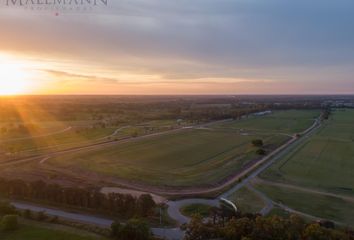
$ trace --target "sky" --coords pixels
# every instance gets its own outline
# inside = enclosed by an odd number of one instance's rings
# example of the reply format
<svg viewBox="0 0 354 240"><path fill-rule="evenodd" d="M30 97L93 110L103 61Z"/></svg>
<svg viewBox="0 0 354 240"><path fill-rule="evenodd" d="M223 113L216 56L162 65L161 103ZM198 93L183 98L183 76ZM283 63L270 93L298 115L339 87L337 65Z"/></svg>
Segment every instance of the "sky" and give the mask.
<svg viewBox="0 0 354 240"><path fill-rule="evenodd" d="M0 93L53 94L354 94L354 1L350 0L201 0L108 0L108 6L93 7L89 10L26 9L22 7L6 6L6 0L0 0Z"/></svg>

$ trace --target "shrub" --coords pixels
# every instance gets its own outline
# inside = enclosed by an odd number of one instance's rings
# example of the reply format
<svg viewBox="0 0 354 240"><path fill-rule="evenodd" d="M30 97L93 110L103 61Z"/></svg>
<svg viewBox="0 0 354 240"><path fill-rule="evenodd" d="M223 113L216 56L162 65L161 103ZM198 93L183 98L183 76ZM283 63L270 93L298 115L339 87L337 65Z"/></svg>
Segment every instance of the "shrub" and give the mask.
<svg viewBox="0 0 354 240"><path fill-rule="evenodd" d="M150 229L148 225L145 221L138 219L131 219L125 224L123 228L121 228L118 239L127 240L127 239L132 240L146 240L150 239L151 235Z"/></svg>
<svg viewBox="0 0 354 240"><path fill-rule="evenodd" d="M17 215L5 215L2 219L0 224L2 232L3 231L11 231L16 230L18 226L18 222Z"/></svg>
<svg viewBox="0 0 354 240"><path fill-rule="evenodd" d="M259 149L255 152L259 155L265 155L266 153L267 152L263 149L261 148Z"/></svg>
<svg viewBox="0 0 354 240"><path fill-rule="evenodd" d="M58 216L52 216L49 221L49 222L54 223L58 223L59 221L59 220Z"/></svg>
<svg viewBox="0 0 354 240"><path fill-rule="evenodd" d="M252 144L257 147L259 147L263 146L263 140L259 139L254 139L253 141L252 139Z"/></svg>
<svg viewBox="0 0 354 240"><path fill-rule="evenodd" d="M46 212L41 211L37 213L35 219L38 221L43 221L47 219L49 217L44 213Z"/></svg>
<svg viewBox="0 0 354 240"><path fill-rule="evenodd" d="M32 219L33 215L31 210L28 209L24 210L24 212L22 214L23 217L28 219Z"/></svg>
<svg viewBox="0 0 354 240"><path fill-rule="evenodd" d="M118 239L120 234L120 232L122 228L121 224L119 222L115 221L111 224L111 236Z"/></svg>
<svg viewBox="0 0 354 240"><path fill-rule="evenodd" d="M7 215L16 214L17 212L14 206L13 206L8 202L4 201L0 201L0 214L3 215Z"/></svg>

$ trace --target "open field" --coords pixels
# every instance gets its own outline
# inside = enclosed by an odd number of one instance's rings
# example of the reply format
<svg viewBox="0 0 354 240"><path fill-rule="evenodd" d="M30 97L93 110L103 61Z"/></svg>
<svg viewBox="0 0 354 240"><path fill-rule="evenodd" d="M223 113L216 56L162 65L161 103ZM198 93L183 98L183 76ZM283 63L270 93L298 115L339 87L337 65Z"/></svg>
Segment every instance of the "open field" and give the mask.
<svg viewBox="0 0 354 240"><path fill-rule="evenodd" d="M256 148L250 144L252 139L258 136L241 136L235 133L223 131L197 130L184 130L176 133L158 136L124 143L104 148L98 151L81 153L70 154L49 160L45 163L59 167L63 167L73 169L77 168L100 173L106 175L138 181L142 181L156 185L169 185L175 186L214 183L221 180L226 176L238 170L249 161L258 156L255 153ZM287 138L283 136L273 137L269 136L264 143L268 145L278 145Z"/></svg>
<svg viewBox="0 0 354 240"><path fill-rule="evenodd" d="M259 117L252 116L248 118L233 122L234 123L227 123L220 125L221 128L236 129L246 131L264 132L271 133L276 133L291 134L300 133L311 125L316 117L319 117L320 111L311 110L307 111L291 110L286 111L280 111L270 114Z"/></svg>
<svg viewBox="0 0 354 240"><path fill-rule="evenodd" d="M43 128L36 128L36 131L27 130L21 136L14 132L11 137L0 136L0 146L3 155L0 159L6 159L12 157L18 158L38 154L48 153L55 151L66 149L99 142L113 140L119 140L128 138L141 136L158 132L166 131L177 128L190 125L191 123L187 121L178 122L175 120L157 120L137 124L117 127L95 127L94 123L89 121L69 122L50 122L36 123L35 126L42 126Z"/></svg>
<svg viewBox="0 0 354 240"><path fill-rule="evenodd" d="M255 117L239 121L212 125L207 127L186 129L176 132L149 137L126 142L96 150L69 154L48 160L45 165L68 170L92 172L112 177L161 186L193 186L212 185L224 180L228 176L234 174L251 161L260 157L255 153L258 148L252 146L251 141L258 138L263 139L265 149L270 152L290 138L282 132L293 134L304 130L313 123L314 117L318 115L319 111L280 111L267 116ZM262 129L262 133L254 132L247 132L245 128L241 132L235 128L238 124L247 125L251 129ZM272 131L268 133L267 130L276 124L278 133Z"/></svg>
<svg viewBox="0 0 354 240"><path fill-rule="evenodd" d="M316 188L335 193L354 195L354 125L352 124L354 120L354 110L334 110L329 120L324 122L324 126L313 136L291 152L285 156L282 160L278 162L262 175L263 178L280 182L285 182L305 187Z"/></svg>
<svg viewBox="0 0 354 240"><path fill-rule="evenodd" d="M20 224L18 229L14 231L6 232L0 232L0 240L36 240L40 239L61 240L105 240L106 238L101 237L79 230L57 225L36 223L31 221L30 225L29 223L24 224Z"/></svg>
<svg viewBox="0 0 354 240"><path fill-rule="evenodd" d="M210 211L211 207L209 205L199 204L190 204L192 205L187 205L182 207L180 210L182 214L188 217L192 217L195 215L199 215L204 218L208 217L210 215Z"/></svg>
<svg viewBox="0 0 354 240"><path fill-rule="evenodd" d="M245 187L243 187L228 197L228 201L229 200L236 204L236 205L240 210L241 212L246 213L259 213L262 208L266 206L263 200L259 198L256 194Z"/></svg>
<svg viewBox="0 0 354 240"><path fill-rule="evenodd" d="M354 203L336 197L328 196L306 192L296 190L277 186L277 187L266 185L260 184L256 184L255 187L260 190L266 194L276 202L283 204L298 211L312 215L321 218L328 219L353 226L354 224Z"/></svg>

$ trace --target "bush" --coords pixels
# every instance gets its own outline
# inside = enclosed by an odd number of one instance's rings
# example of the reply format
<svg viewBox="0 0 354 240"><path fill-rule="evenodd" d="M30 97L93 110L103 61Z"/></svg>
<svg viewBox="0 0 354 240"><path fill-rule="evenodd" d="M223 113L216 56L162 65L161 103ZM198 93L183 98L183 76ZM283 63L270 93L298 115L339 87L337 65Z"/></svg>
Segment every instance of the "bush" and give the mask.
<svg viewBox="0 0 354 240"><path fill-rule="evenodd" d="M33 215L31 210L28 209L24 210L24 212L22 214L23 217L28 219L32 219Z"/></svg>
<svg viewBox="0 0 354 240"><path fill-rule="evenodd" d="M58 216L52 216L51 218L50 216L49 222L54 223L58 223L59 221L59 220Z"/></svg>
<svg viewBox="0 0 354 240"><path fill-rule="evenodd" d="M41 211L37 213L36 212L35 220L39 221L43 221L47 219L49 217L44 213L46 212Z"/></svg>
<svg viewBox="0 0 354 240"><path fill-rule="evenodd" d="M259 147L263 146L263 140L259 139L254 139L256 140L252 140L252 144L257 147Z"/></svg>
<svg viewBox="0 0 354 240"><path fill-rule="evenodd" d="M121 228L120 229L117 239L125 240L129 239L130 240L146 240L150 239L151 235L150 229L148 225L145 221L138 219L131 219Z"/></svg>
<svg viewBox="0 0 354 240"><path fill-rule="evenodd" d="M263 149L261 148L259 149L255 152L259 155L265 155L266 153L267 152Z"/></svg>
<svg viewBox="0 0 354 240"><path fill-rule="evenodd" d="M0 201L0 215L8 215L15 214L17 213L16 208L9 203L10 202Z"/></svg>
<svg viewBox="0 0 354 240"><path fill-rule="evenodd" d="M116 221L114 221L111 225L111 236L117 239L118 239L121 231L122 227L120 223Z"/></svg>
<svg viewBox="0 0 354 240"><path fill-rule="evenodd" d="M11 231L16 230L18 226L18 222L17 215L5 215L2 219L0 225L2 231Z"/></svg>

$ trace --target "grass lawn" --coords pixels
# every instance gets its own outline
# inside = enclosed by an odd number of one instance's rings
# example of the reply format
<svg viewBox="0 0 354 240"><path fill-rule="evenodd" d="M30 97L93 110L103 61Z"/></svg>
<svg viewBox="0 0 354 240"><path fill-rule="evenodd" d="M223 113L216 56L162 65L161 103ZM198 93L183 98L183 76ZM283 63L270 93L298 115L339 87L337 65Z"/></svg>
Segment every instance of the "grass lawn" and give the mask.
<svg viewBox="0 0 354 240"><path fill-rule="evenodd" d="M258 183L255 187L265 193L276 202L281 203L294 209L317 217L336 221L353 226L354 224L354 203L343 200L339 198L332 197L289 189L281 187L277 187L259 184Z"/></svg>
<svg viewBox="0 0 354 240"><path fill-rule="evenodd" d="M88 152L81 152L50 159L45 163L58 167L62 167L73 170L94 172L109 176L157 185L170 186L182 186L211 185L221 181L230 175L238 171L250 161L260 157L254 152L258 149L252 145L251 140L259 138L263 139L266 149L270 151L285 142L289 137L272 130L269 134L266 129L277 124L279 132L287 131L296 132L301 124L301 131L313 123L313 117L317 115L318 111L293 111L275 112L270 116L265 116L228 123L212 125L202 129L186 129L172 133L140 139ZM246 122L252 129L264 127L262 133L239 131L233 127ZM303 123L304 118L307 124ZM299 121L300 123L292 124Z"/></svg>
<svg viewBox="0 0 354 240"><path fill-rule="evenodd" d="M48 136L40 137L36 138L19 140L15 141L7 142L0 143L0 146L5 149L13 149L17 152L24 151L40 149L44 149L49 147L56 150L71 147L90 141L105 137L113 133L116 130L112 128L97 128L95 129L80 129L82 130L73 129L60 133Z"/></svg>
<svg viewBox="0 0 354 240"><path fill-rule="evenodd" d="M221 180L239 169L250 160L259 157L255 154L256 148L251 145L251 140L260 136L243 136L232 131L218 130L194 130L189 129L175 133L162 135L119 144L94 151L78 153L62 156L57 158L49 159L46 163L71 169L76 168L100 173L106 175L127 179L147 182L151 184L161 185L178 186L212 184ZM288 139L284 136L262 136L266 145L275 146Z"/></svg>
<svg viewBox="0 0 354 240"><path fill-rule="evenodd" d="M265 205L262 199L259 198L256 194L245 187L243 187L228 197L228 201L229 200L236 204L237 207L244 213L258 213Z"/></svg>
<svg viewBox="0 0 354 240"><path fill-rule="evenodd" d="M186 216L191 217L194 215L199 215L204 218L209 216L209 212L211 207L209 205L201 204L190 204L192 205L187 205L182 207L180 210L182 214Z"/></svg>
<svg viewBox="0 0 354 240"><path fill-rule="evenodd" d="M287 182L307 187L317 188L336 193L354 195L354 125L349 123L354 121L354 110L338 110L333 112L331 117L317 133L298 147L288 154L280 161L263 174L262 177L272 180Z"/></svg>
<svg viewBox="0 0 354 240"><path fill-rule="evenodd" d="M19 229L14 231L6 232L0 232L0 239L3 240L65 240L108 240L105 238L101 237L88 233L84 234L81 230L76 230L59 226L58 229L55 227L50 228L49 226L41 226L37 224L20 224ZM65 229L71 229L69 231Z"/></svg>
<svg viewBox="0 0 354 240"><path fill-rule="evenodd" d="M222 124L220 127L239 129L247 130L262 131L278 133L293 134L301 132L308 128L313 123L315 118L319 116L320 111L314 110L288 110L286 111L277 111L265 116L252 117L235 122Z"/></svg>

